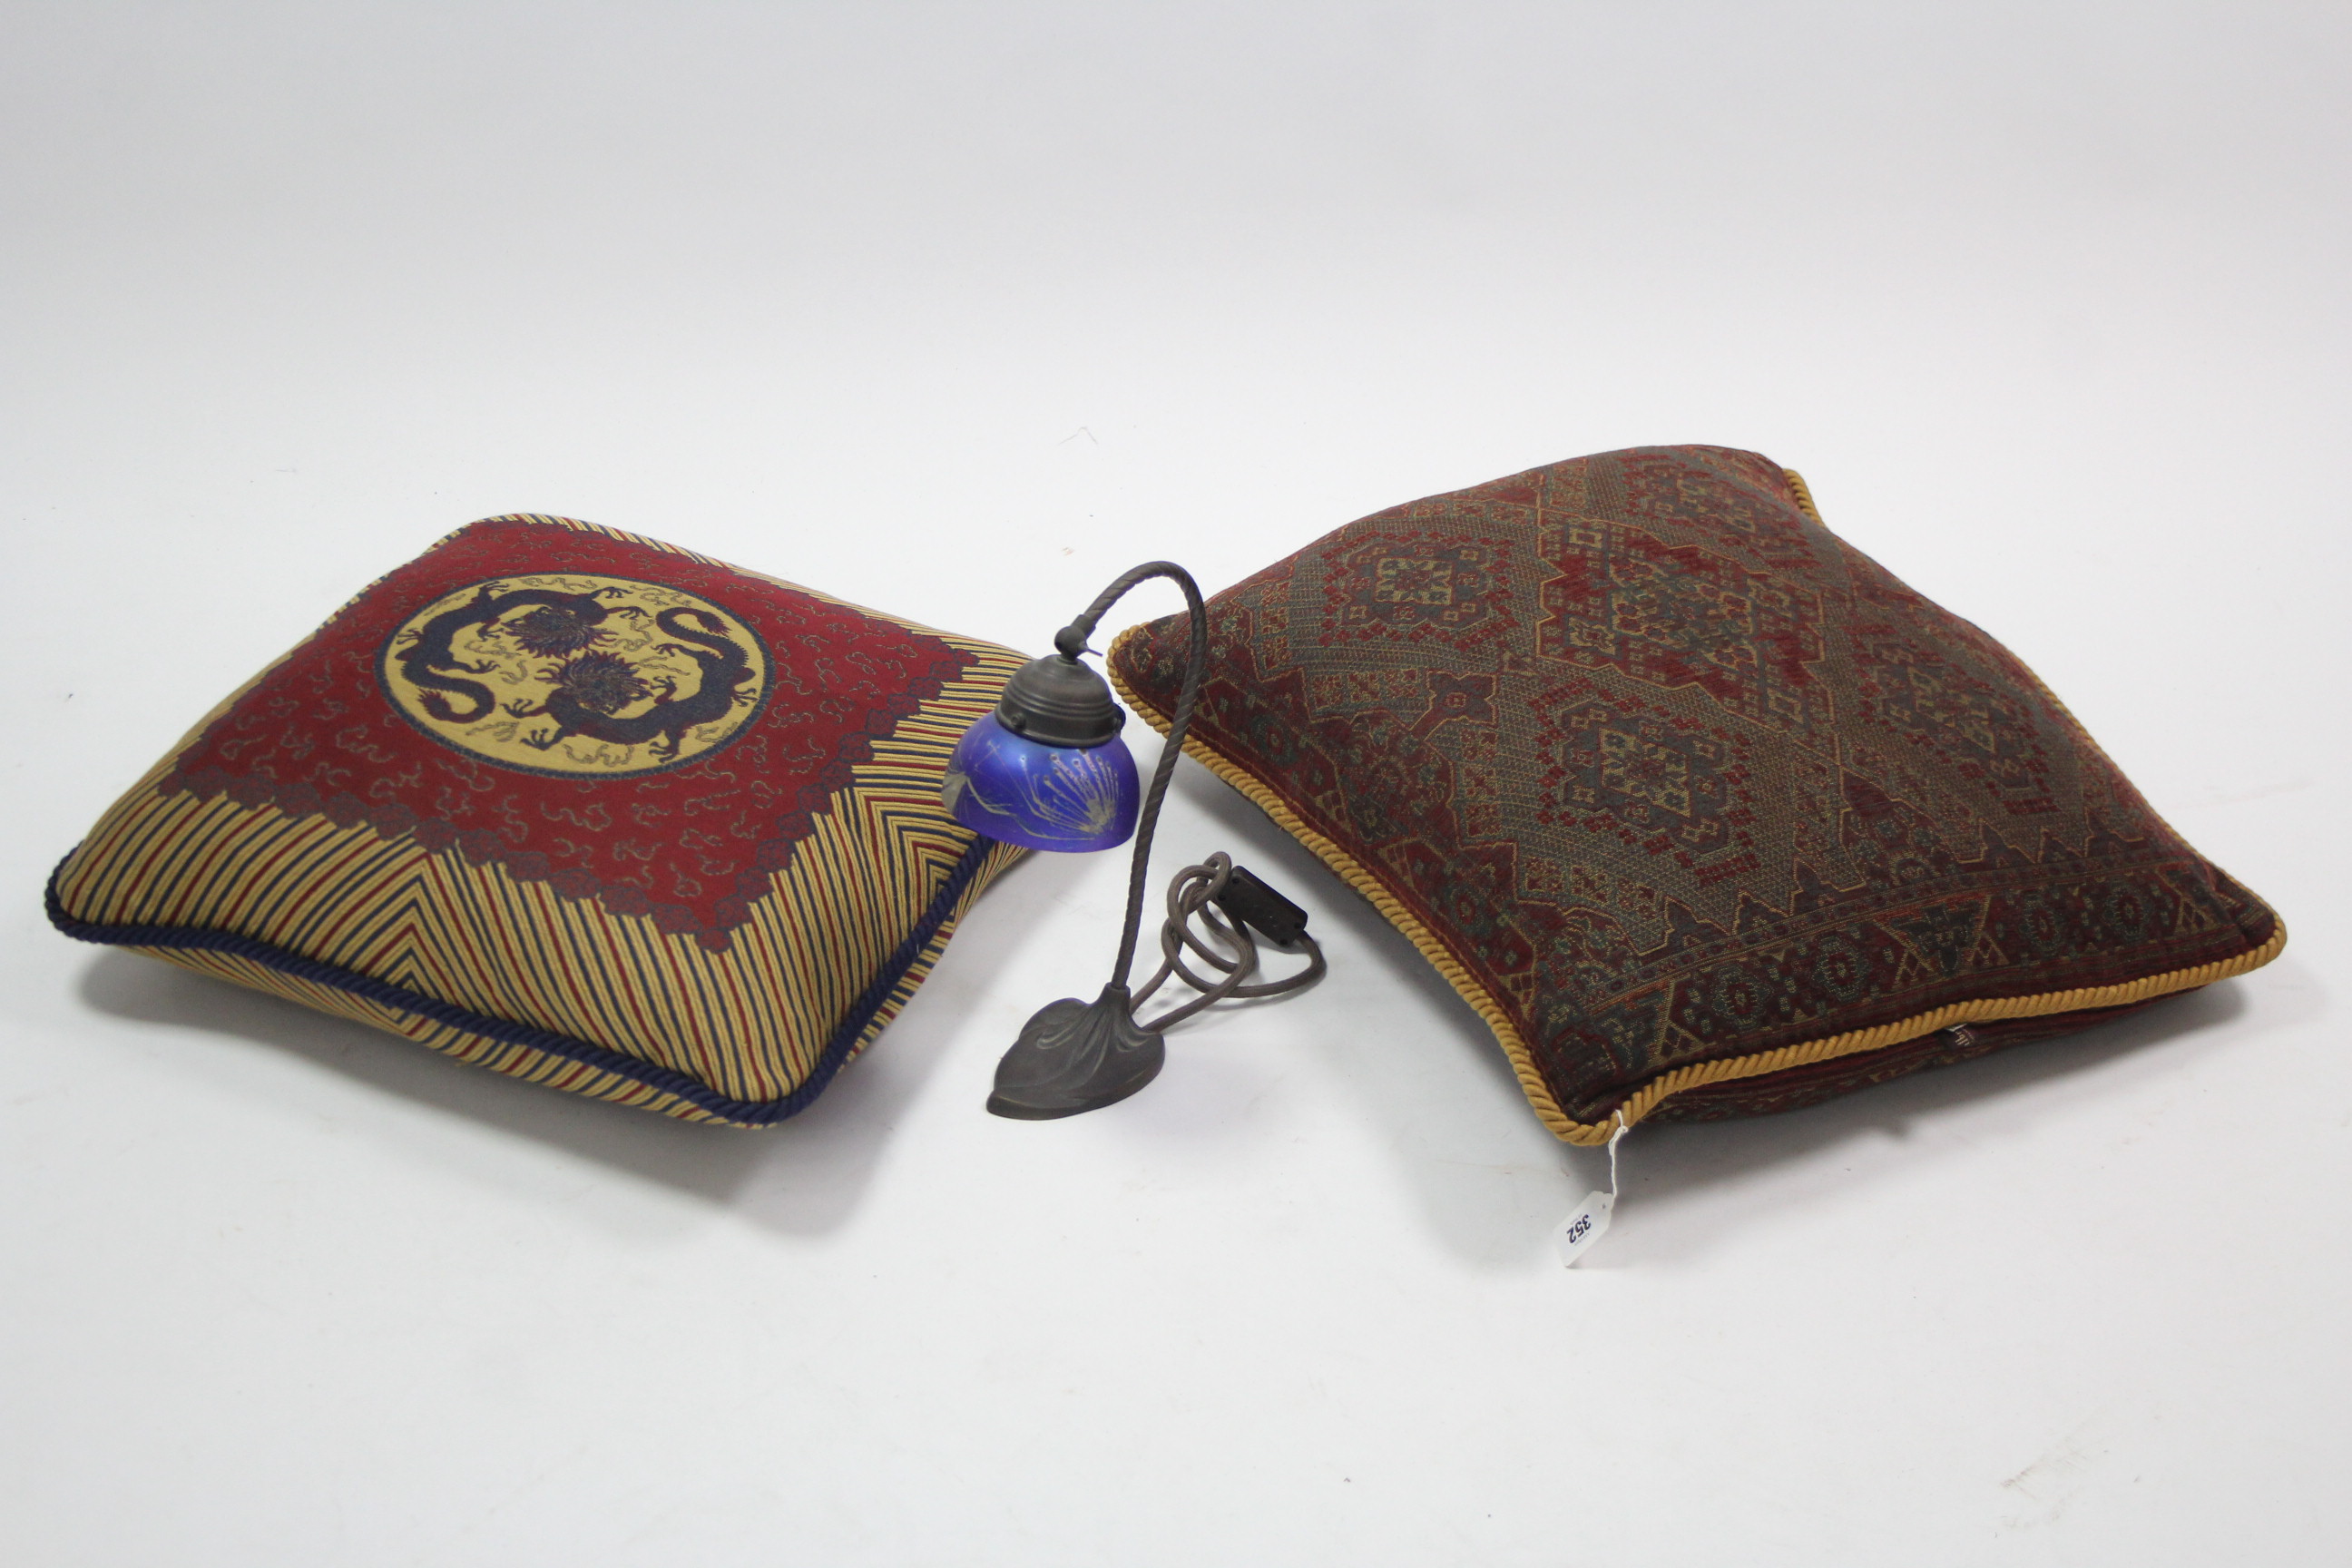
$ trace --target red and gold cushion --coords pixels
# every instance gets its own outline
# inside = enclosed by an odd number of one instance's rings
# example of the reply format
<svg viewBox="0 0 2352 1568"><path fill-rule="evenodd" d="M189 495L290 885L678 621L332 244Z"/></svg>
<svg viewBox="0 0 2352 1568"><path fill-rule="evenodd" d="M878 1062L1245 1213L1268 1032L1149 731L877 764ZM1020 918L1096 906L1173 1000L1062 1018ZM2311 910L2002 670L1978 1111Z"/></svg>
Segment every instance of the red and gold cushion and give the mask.
<svg viewBox="0 0 2352 1568"><path fill-rule="evenodd" d="M520 514L474 522L372 586L226 703L109 812L51 879L50 917L71 936L122 945L367 1023L512 1075L688 1119L763 1126L799 1110L919 987L971 901L1020 853L956 825L939 804L946 762L964 727L990 709L1023 655L885 616L657 542L561 518Z"/></svg>
<svg viewBox="0 0 2352 1568"><path fill-rule="evenodd" d="M1753 452L1676 446L1623 450L1553 465L1385 510L1341 528L1211 599L1211 668L1187 746L1372 900L1494 1027L1538 1113L1563 1139L1590 1143L1647 1116L1704 1118L1791 1108L1914 1070L2078 1026L2267 963L2285 940L2274 913L2174 835L2031 671L1991 637L1914 592L1822 526L1799 478ZM1108 660L1122 696L1164 731L1183 669L1181 616L1125 633Z"/></svg>

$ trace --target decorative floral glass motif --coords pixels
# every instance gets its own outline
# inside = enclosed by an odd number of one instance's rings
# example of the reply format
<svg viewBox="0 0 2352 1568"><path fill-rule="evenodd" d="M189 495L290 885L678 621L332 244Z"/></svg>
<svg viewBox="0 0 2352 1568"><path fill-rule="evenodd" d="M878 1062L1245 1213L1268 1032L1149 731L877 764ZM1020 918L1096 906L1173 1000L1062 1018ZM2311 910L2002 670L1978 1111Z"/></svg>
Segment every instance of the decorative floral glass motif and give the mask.
<svg viewBox="0 0 2352 1568"><path fill-rule="evenodd" d="M1124 742L1115 736L1099 745L1085 748L1040 745L1008 731L992 715L971 726L951 756L941 795L950 813L967 826L995 839L1045 851L1084 852L1111 847L1126 840L1134 829L1139 803L1137 770Z"/></svg>

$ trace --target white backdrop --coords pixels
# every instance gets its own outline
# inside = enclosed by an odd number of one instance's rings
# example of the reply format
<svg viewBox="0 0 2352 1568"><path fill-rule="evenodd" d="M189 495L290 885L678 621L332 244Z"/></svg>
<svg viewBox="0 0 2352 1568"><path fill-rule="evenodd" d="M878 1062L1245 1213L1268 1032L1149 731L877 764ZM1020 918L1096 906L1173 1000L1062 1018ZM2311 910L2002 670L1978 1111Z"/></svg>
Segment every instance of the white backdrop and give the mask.
<svg viewBox="0 0 2352 1568"><path fill-rule="evenodd" d="M2282 5L79 5L23 2L0 16L0 499L12 588L7 680L0 1556L23 1564L1132 1564L2311 1563L2345 1561L2352 1080L2341 1029L2346 875L2347 13ZM1477 1021L1376 917L1229 791L1188 764L1163 828L1163 870L1224 846L1310 907L1334 968L1318 992L1186 1029L1160 1083L1111 1111L1044 1125L982 1114L993 1060L1033 1007L1100 984L1125 868L1118 857L1032 861L991 892L904 1018L804 1117L764 1135L694 1127L562 1097L47 929L37 889L98 811L209 704L368 580L473 516L554 510L659 536L922 620L1034 648L1120 567L1165 553L1219 587L1363 511L1589 450L1675 440L1752 447L1806 472L1832 526L2033 662L2189 838L2282 909L2296 939L2274 966L2126 1023L1769 1121L1637 1132L1615 1233L1570 1273L1547 1234L1601 1167L1542 1131Z"/></svg>

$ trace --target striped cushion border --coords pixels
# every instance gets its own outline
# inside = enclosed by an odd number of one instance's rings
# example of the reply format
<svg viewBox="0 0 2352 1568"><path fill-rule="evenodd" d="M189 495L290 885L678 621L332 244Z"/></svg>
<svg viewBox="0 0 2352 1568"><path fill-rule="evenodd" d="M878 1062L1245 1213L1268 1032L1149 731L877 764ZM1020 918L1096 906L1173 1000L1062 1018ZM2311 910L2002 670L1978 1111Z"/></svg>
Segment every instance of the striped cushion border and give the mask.
<svg viewBox="0 0 2352 1568"><path fill-rule="evenodd" d="M53 872L44 891L48 919L65 935L88 942L136 948L222 952L487 1038L564 1058L676 1098L723 1121L749 1127L771 1126L797 1113L820 1095L850 1056L908 971L927 950L997 844L982 837L969 846L911 930L885 960L834 1030L808 1077L788 1095L769 1101L731 1099L682 1073L562 1034L463 1008L420 992L231 931L195 926L100 923L81 921L63 908L58 880L71 855Z"/></svg>

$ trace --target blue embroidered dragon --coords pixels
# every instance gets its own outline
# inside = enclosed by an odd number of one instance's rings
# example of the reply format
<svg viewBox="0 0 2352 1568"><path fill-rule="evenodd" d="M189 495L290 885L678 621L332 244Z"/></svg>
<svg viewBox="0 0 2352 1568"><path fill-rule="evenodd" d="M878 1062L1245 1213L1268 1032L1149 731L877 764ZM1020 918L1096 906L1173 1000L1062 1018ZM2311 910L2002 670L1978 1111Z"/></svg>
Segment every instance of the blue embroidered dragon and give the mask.
<svg viewBox="0 0 2352 1568"><path fill-rule="evenodd" d="M467 725L488 718L500 707L487 685L470 678L497 670L496 660L467 662L456 656L455 639L471 626L509 640L526 654L558 659L541 672L551 688L541 701L509 700L503 710L514 718L547 716L555 721L520 738L542 752L574 735L621 745L646 744L648 754L664 762L677 759L687 733L754 700L744 688L755 676L747 649L726 635L732 629L719 616L691 606L661 610L653 620L674 641L655 645L656 653L690 658L701 668L696 691L682 697L669 676L646 677L626 658L599 647L614 635L601 624L613 616L642 619L647 612L635 605L608 606L603 599L625 596L627 590L609 586L584 594L528 589L502 593L503 583L483 584L472 600L436 616L403 638L404 645L394 657L403 677L417 689L417 704L435 720ZM619 710L652 696L652 707L624 718ZM469 704L462 711L448 700L454 695Z"/></svg>
<svg viewBox="0 0 2352 1568"><path fill-rule="evenodd" d="M723 618L699 608L681 607L662 610L654 616L656 626L678 641L655 645L657 653L691 658L701 668L695 692L679 698L675 681L663 675L647 681L628 661L610 653L583 652L543 672L552 688L541 705L509 702L506 710L514 717L548 716L556 721L553 730L541 729L523 738L526 742L544 752L572 734L621 745L646 744L649 754L667 762L677 758L687 731L726 716L735 705L751 703L753 694L740 689L755 678L746 649L722 634L730 629ZM649 695L656 697L652 708L627 717L616 717L618 710ZM686 617L700 622L703 630L689 629Z"/></svg>

